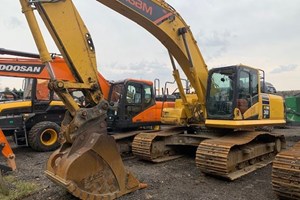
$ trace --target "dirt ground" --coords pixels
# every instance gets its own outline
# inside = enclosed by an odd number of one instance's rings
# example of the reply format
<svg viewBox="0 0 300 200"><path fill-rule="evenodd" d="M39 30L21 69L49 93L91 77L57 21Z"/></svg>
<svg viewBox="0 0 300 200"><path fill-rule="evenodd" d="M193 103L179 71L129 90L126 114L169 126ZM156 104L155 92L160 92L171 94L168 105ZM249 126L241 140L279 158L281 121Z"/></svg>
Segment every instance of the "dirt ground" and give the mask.
<svg viewBox="0 0 300 200"><path fill-rule="evenodd" d="M231 182L202 174L195 166L194 155L187 155L187 156L168 162L157 164L150 163L141 161L135 158L129 158L124 161L126 168L133 172L140 181L148 184L148 188L123 196L119 200L144 199L159 199L174 200L178 199L183 200L203 199L242 200L246 199L259 200L277 199L273 192L271 182L271 165L258 170L235 181ZM30 148L14 148L18 170L9 174L14 176L18 179L24 180L35 183L39 189L31 195L20 198L26 200L75 200L75 198L64 189L48 180L43 173L47 159L51 153L40 153L32 151ZM275 129L274 132L283 132L286 136L288 149L296 142L300 140L300 127L291 127L287 129Z"/></svg>

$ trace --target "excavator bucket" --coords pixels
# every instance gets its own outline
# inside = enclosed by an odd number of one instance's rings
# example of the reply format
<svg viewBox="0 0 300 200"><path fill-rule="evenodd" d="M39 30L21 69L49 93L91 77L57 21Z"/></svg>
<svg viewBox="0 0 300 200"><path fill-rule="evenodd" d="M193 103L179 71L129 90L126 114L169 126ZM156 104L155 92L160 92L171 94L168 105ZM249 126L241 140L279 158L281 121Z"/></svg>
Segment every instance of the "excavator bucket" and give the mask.
<svg viewBox="0 0 300 200"><path fill-rule="evenodd" d="M48 178L66 188L75 196L81 199L114 199L123 195L145 187L147 186L141 183L129 172L125 170L121 157L117 149L116 143L113 137L108 135L105 121L101 120L92 121L85 125L80 133L73 143L74 144L64 143L61 148L55 151L50 157L47 164L46 174Z"/></svg>
<svg viewBox="0 0 300 200"><path fill-rule="evenodd" d="M84 141L78 140L77 146L74 144L70 147L63 146L51 155L47 165L46 175L53 181L61 185L66 188L75 196L82 199L113 199L144 187L133 175L125 170L114 139L110 136L106 135L101 135L97 133L91 133Z"/></svg>

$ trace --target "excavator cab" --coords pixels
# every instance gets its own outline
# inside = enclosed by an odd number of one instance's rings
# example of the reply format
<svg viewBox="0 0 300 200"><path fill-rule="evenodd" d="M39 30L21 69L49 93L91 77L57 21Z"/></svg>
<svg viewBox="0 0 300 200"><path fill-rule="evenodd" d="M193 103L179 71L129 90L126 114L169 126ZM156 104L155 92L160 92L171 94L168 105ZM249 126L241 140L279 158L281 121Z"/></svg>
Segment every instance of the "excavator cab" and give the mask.
<svg viewBox="0 0 300 200"><path fill-rule="evenodd" d="M264 124L267 125L270 120L279 120L284 118L277 109L283 112L284 108L284 104L282 98L269 94L264 93L261 90L260 84L265 82L264 79L264 72L257 69L248 67L243 65L239 65L237 66L232 66L213 69L209 72L207 92L206 103L207 116L206 125L214 126L212 121L229 120L243 120L246 122L232 124L233 128L239 128L242 126L248 126L253 125L253 120L266 120ZM228 121L226 125L228 128Z"/></svg>
<svg viewBox="0 0 300 200"><path fill-rule="evenodd" d="M234 119L235 115L234 110L237 108L242 115L251 107L258 102L258 92L259 85L258 76L258 70L252 68L248 68L244 66L228 66L230 67L225 67L211 70L209 74L208 84L207 99L207 111L208 119Z"/></svg>
<svg viewBox="0 0 300 200"><path fill-rule="evenodd" d="M111 107L108 111L108 118L107 122L109 127L114 127L120 129L133 129L138 128L142 126L148 126L152 124L160 124L160 113L155 112L151 112L151 115L145 115L144 113L148 110L155 109L156 105L153 89L153 83L148 81L129 79L124 80L126 81L115 82L117 83L112 83L109 96L109 100ZM155 117L151 116L153 115L158 115Z"/></svg>

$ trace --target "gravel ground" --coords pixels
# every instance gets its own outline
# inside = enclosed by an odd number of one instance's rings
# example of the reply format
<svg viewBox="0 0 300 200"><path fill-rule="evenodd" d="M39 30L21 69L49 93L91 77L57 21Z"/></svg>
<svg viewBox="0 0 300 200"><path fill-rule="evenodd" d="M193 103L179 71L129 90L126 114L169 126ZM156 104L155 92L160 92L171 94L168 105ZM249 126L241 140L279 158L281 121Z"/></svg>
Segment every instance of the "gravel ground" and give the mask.
<svg viewBox="0 0 300 200"><path fill-rule="evenodd" d="M127 169L134 173L139 180L148 184L148 188L123 196L119 200L144 199L159 199L174 200L178 199L183 200L204 199L217 199L228 200L237 199L242 200L246 199L259 200L277 199L272 190L271 179L271 165L258 170L235 181L231 182L202 174L195 166L194 155L179 158L179 159L163 163L156 164L140 161L135 158L126 159L124 163ZM55 200L72 200L76 199L64 189L48 180L43 173L47 159L51 153L40 153L32 151L30 148L14 148L18 170L15 172L9 173L20 179L36 183L41 189L37 192L22 199L26 200ZM283 132L286 136L288 149L296 142L300 140L300 127L291 127L288 129L275 129L274 132Z"/></svg>

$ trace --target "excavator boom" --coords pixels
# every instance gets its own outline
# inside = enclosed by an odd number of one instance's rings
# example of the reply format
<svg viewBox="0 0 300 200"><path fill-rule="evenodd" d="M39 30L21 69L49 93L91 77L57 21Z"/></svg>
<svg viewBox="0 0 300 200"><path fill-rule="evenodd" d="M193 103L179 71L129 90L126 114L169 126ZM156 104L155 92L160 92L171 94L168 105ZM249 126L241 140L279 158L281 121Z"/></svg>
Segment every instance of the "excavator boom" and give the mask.
<svg viewBox="0 0 300 200"><path fill-rule="evenodd" d="M45 65L45 64L42 63L40 59L36 58L20 58L22 57L16 58L0 57L0 76L16 77L25 78L29 78L50 79L50 76ZM53 57L52 65L53 69L55 75L58 80L63 80L73 82L75 81L74 77L62 58L58 57Z"/></svg>
<svg viewBox="0 0 300 200"><path fill-rule="evenodd" d="M30 78L45 79L50 80L51 78L46 66L40 59L39 54L32 53L0 48L0 54L12 56L19 56L17 57L0 57L0 76L15 77L26 78ZM75 78L68 67L64 59L60 56L56 54L51 54L52 59L51 64L53 72L57 80L64 81L75 82ZM105 99L109 99L108 98L110 87L110 83L104 78L102 74L98 72L97 78Z"/></svg>
<svg viewBox="0 0 300 200"><path fill-rule="evenodd" d="M169 4L164 1L158 0L145 0L141 1L129 0L96 0L99 2L121 14L143 27L154 36L168 49L173 67L173 75L177 83L184 106L187 117L189 119L193 117L192 111L194 107L200 107L202 114L201 118L202 122L205 114L205 96L207 84L208 70L197 44L189 27L178 13ZM191 85L195 90L197 97L197 105L192 106L187 100L186 95L184 92L178 71L173 60L173 55L176 60L185 74Z"/></svg>

